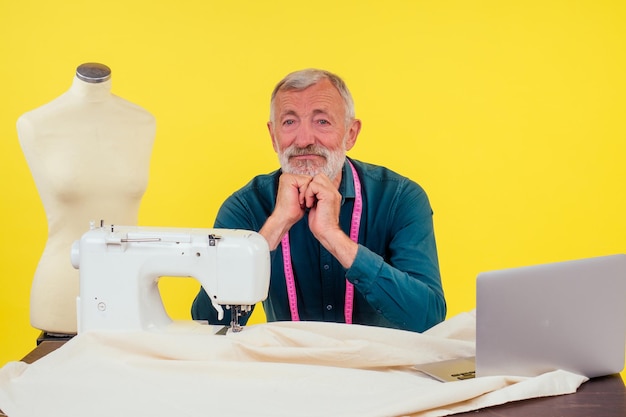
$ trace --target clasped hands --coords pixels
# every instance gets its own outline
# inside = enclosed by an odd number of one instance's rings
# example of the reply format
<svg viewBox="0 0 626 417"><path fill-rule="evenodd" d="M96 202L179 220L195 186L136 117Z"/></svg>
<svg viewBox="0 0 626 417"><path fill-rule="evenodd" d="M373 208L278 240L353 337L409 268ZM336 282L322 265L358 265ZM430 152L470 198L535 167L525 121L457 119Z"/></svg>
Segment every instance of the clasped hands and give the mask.
<svg viewBox="0 0 626 417"><path fill-rule="evenodd" d="M342 229L339 225L339 216L342 197L338 190L338 186L322 173L313 176L283 173L280 178L275 208L260 232L266 239L272 251L277 247L285 233L308 212L308 222L309 228L315 237L345 268L349 268L354 260L358 247Z"/></svg>

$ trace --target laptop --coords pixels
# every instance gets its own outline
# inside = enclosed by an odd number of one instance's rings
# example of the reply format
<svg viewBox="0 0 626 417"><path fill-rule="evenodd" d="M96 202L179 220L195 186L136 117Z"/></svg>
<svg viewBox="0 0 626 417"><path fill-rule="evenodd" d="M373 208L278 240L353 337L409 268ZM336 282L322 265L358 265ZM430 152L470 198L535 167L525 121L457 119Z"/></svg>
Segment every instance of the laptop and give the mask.
<svg viewBox="0 0 626 417"><path fill-rule="evenodd" d="M479 273L476 280L476 356L432 363L416 365L415 369L441 381L456 381L470 378L495 375L532 376L559 369L581 374L590 378L617 373L623 369L626 344L626 254L614 255Z"/></svg>

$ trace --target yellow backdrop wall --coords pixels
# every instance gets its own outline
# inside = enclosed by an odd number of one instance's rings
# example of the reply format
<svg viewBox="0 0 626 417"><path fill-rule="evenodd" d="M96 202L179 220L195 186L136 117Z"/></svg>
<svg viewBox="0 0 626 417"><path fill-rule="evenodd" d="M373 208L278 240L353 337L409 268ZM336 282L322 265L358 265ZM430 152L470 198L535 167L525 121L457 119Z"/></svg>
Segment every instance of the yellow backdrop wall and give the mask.
<svg viewBox="0 0 626 417"><path fill-rule="evenodd" d="M47 237L46 217L17 139L15 121L21 114L54 99L69 88L77 64L94 61L106 64L113 69L113 92L144 107L155 115L158 123L149 186L142 203L139 222L144 225L210 227L221 202L256 173L269 172L278 165L266 130L269 94L275 82L290 71L306 67L323 67L343 76L352 90L364 128L351 157L387 166L418 181L428 192L434 209L442 275L451 316L474 308L474 279L478 271L626 252L626 161L626 76L626 2L605 0L555 1L351 1L321 0L314 3L240 1L235 3L210 1L47 1L0 2L0 176L1 180L0 229L0 364L20 358L34 346L38 332L29 325L29 286ZM176 318L187 318L190 302L198 287L195 281L168 279L161 284L168 310Z"/></svg>

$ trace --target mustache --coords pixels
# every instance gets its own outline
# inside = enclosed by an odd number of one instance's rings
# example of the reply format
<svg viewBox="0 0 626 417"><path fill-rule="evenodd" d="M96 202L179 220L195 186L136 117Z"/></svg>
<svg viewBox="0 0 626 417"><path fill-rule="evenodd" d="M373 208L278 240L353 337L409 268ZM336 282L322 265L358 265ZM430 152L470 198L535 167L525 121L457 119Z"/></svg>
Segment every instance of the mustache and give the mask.
<svg viewBox="0 0 626 417"><path fill-rule="evenodd" d="M289 147L285 151L285 156L289 158L294 157L306 155L314 155L321 156L328 159L329 152L326 148L315 144L311 144L303 148L294 146Z"/></svg>

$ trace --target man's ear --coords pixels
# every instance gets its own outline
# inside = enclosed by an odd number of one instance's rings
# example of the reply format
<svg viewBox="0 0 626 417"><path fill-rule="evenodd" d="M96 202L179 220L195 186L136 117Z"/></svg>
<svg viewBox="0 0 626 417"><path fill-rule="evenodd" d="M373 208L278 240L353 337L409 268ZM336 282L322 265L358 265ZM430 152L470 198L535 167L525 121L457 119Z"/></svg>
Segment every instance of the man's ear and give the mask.
<svg viewBox="0 0 626 417"><path fill-rule="evenodd" d="M272 123L273 122L269 121L267 123L268 130L271 138L272 144L274 151L278 153L278 147L275 138L275 136Z"/></svg>
<svg viewBox="0 0 626 417"><path fill-rule="evenodd" d="M355 145L357 139L361 129L361 121L358 119L354 119L350 124L348 130L347 138L345 144L345 150L348 151Z"/></svg>

